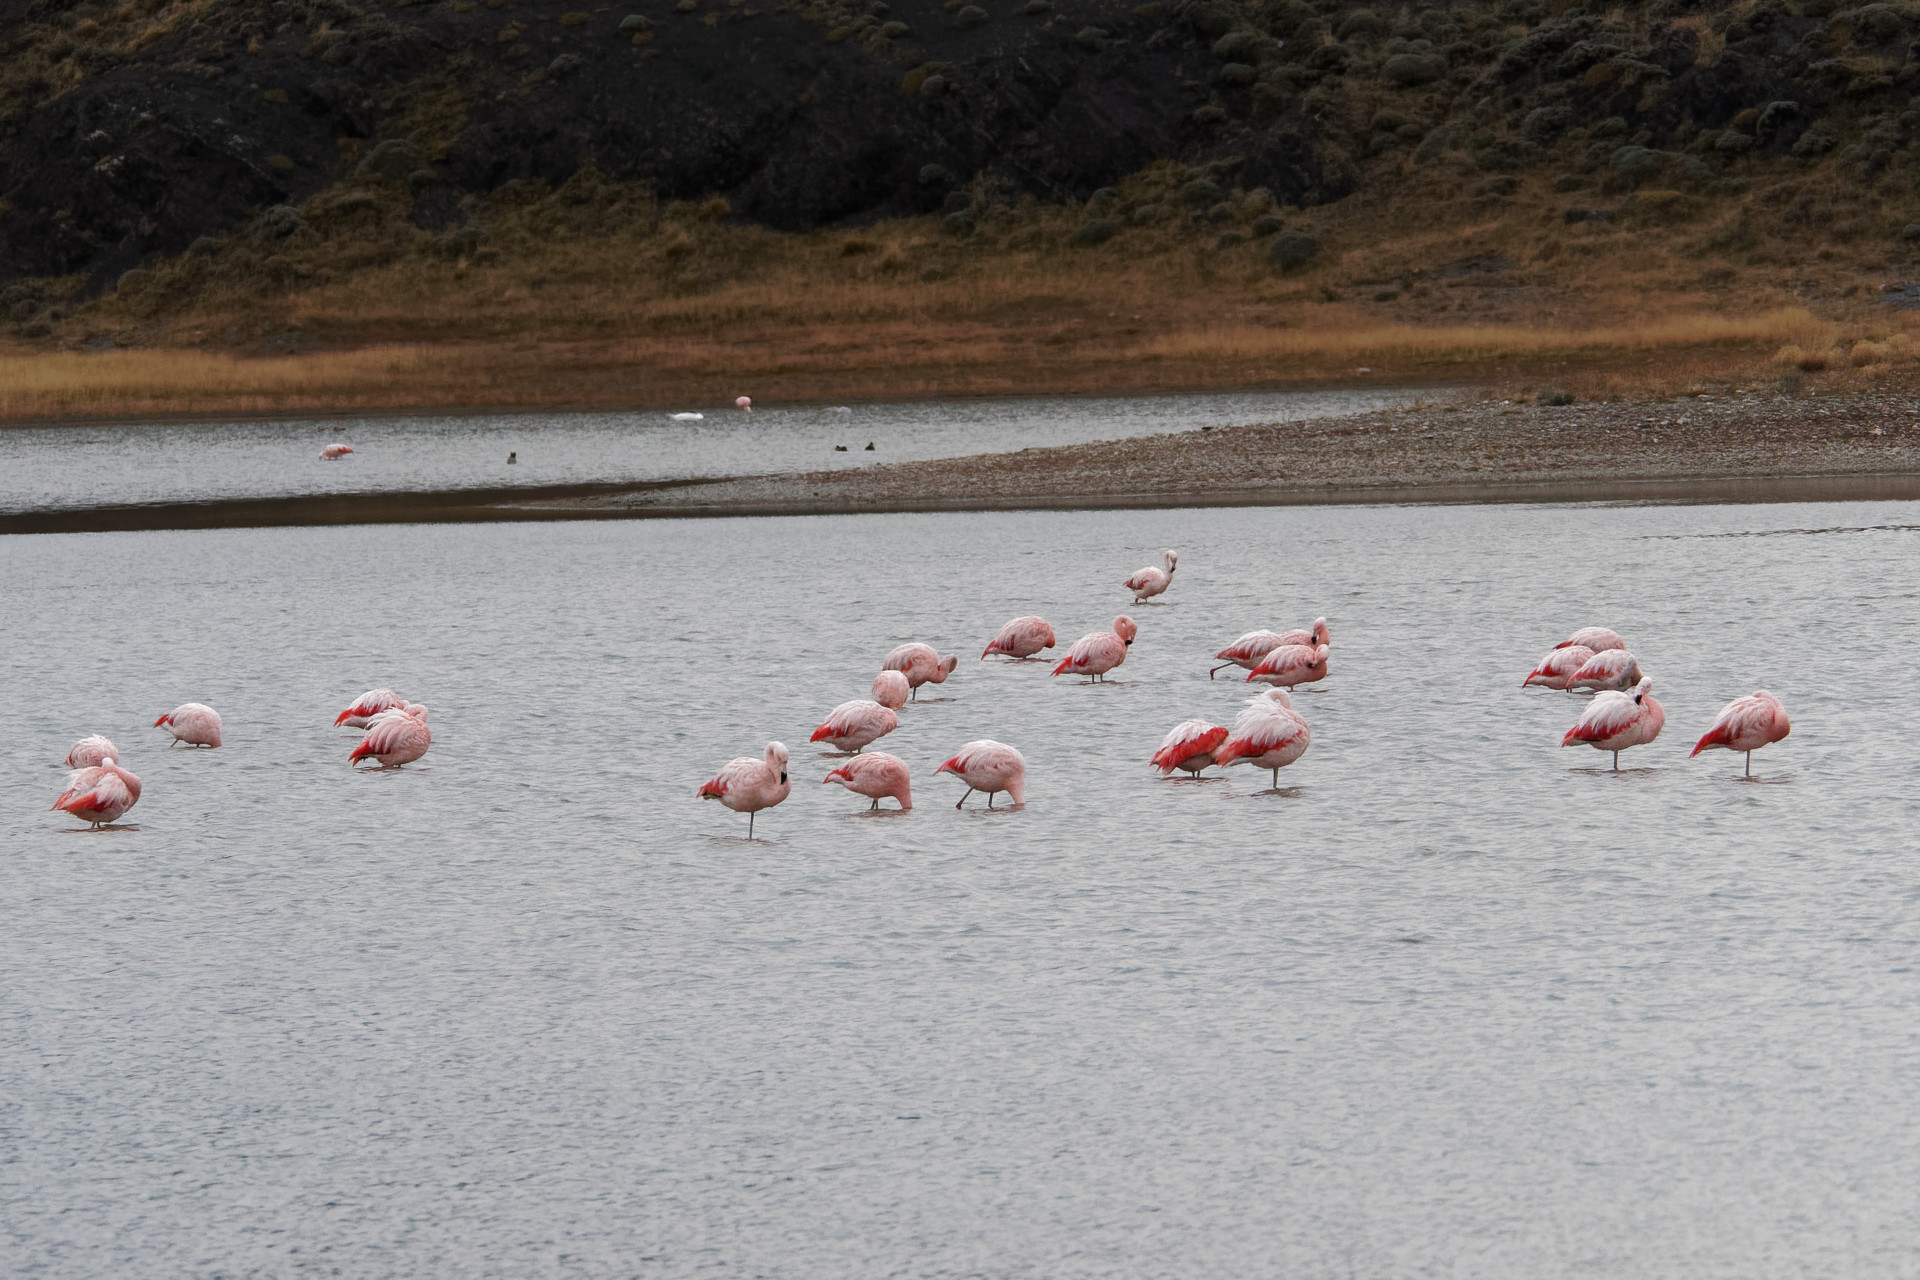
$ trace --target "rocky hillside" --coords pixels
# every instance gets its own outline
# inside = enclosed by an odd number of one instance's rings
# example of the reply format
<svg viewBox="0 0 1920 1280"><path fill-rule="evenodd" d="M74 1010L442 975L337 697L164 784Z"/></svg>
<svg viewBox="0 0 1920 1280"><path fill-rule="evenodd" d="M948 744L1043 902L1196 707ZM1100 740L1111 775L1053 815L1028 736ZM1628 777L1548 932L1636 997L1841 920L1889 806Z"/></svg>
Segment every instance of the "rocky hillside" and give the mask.
<svg viewBox="0 0 1920 1280"><path fill-rule="evenodd" d="M1639 189L1651 200L1744 200L1756 183L1792 181L1751 213L1777 227L1819 226L1822 236L1879 237L1893 252L1910 217L1920 123L1920 4L1654 2L1599 10L1524 0L1424 6L1301 0L640 0L588 9L537 0L131 0L127 3L0 0L0 279L59 278L64 296L96 296L127 273L239 226L297 225L301 203L342 186L400 194L424 237L474 216L506 186L558 188L585 167L612 182L646 182L663 200L725 199L731 217L785 230L944 210L950 231L965 234L983 173L1006 198L1081 201L1160 160L1191 166L1171 203L1111 210L1110 223L1181 216L1202 224L1241 193L1263 189L1277 206L1318 207L1356 195L1439 189L1492 208L1527 180L1573 194L1565 217ZM33 285L14 286L15 321L34 310Z"/></svg>

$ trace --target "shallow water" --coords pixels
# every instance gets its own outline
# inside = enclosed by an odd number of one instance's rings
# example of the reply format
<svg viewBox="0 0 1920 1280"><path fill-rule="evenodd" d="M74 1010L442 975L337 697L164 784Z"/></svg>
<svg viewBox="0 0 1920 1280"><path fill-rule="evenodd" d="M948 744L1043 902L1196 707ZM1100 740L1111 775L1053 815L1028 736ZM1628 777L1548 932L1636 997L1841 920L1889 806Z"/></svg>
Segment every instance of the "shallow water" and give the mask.
<svg viewBox="0 0 1920 1280"><path fill-rule="evenodd" d="M802 408L761 407L749 413L706 405L700 421L677 421L667 412L535 414L312 421L84 426L0 431L0 511L128 503L157 503L295 495L635 481L839 468L1072 444L1196 429L1364 412L1417 399L1417 391L1332 390L1294 393L947 401ZM322 447L350 443L353 455L331 463L318 459Z"/></svg>
<svg viewBox="0 0 1920 1280"><path fill-rule="evenodd" d="M283 530L0 538L13 722L0 753L7 859L0 911L0 1270L19 1275L1505 1276L1908 1276L1920 1271L1920 906L1909 645L1920 619L1914 503L1706 508L1324 508ZM1206 679L1207 655L1245 630L1324 615L1335 631L1331 678L1299 699L1315 741L1276 794L1250 769L1199 784L1160 782L1143 762L1179 718L1232 715L1247 686ZM827 708L864 692L882 654L912 637L961 653L960 671L880 743L913 766L918 807L869 817L804 740ZM1556 745L1579 700L1517 686L1553 639L1594 622L1630 638L1669 714L1666 735L1607 774L1604 754ZM1141 639L1107 688L975 659L1000 621L1031 609L1070 640L1128 607ZM69 741L105 731L147 783L130 831L71 835L50 802ZM333 711L387 681L434 708L428 767L354 777ZM778 736L794 748L795 795L744 841L745 820L692 795L717 765ZM1737 756L1685 753L1724 701L1763 685L1785 699L1795 728L1741 783ZM933 765L980 735L1017 744L1031 762L1026 808L989 814ZM219 752L162 751L151 719L188 698L226 713ZM1167 603L1131 608L1116 581L1170 544L1183 553Z"/></svg>

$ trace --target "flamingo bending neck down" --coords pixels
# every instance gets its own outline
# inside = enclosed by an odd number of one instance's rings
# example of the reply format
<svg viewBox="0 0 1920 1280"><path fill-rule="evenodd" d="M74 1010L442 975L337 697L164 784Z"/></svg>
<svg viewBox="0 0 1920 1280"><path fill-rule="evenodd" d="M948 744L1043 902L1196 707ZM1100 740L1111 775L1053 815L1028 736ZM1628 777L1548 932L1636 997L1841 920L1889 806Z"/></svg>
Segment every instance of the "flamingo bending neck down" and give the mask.
<svg viewBox="0 0 1920 1280"><path fill-rule="evenodd" d="M363 759L373 758L382 769L393 769L420 759L430 747L432 734L428 722L429 709L424 705L409 703L383 711L368 720L365 736L349 755L350 766Z"/></svg>
<svg viewBox="0 0 1920 1280"><path fill-rule="evenodd" d="M742 757L730 761L711 779L699 788L697 795L699 799L716 799L731 811L749 813L749 840L753 838L754 818L758 811L778 805L788 797L791 787L787 771L789 754L785 744L775 741L769 743L761 759Z"/></svg>
<svg viewBox="0 0 1920 1280"><path fill-rule="evenodd" d="M858 755L827 774L822 784L837 783L851 791L871 799L870 810L878 810L881 797L892 796L898 801L901 811L912 810L909 772L905 763L897 757L885 752L875 751Z"/></svg>
<svg viewBox="0 0 1920 1280"><path fill-rule="evenodd" d="M1566 646L1562 645L1549 652L1523 681L1523 687L1538 686L1556 690L1566 690L1574 677L1594 655L1593 651L1582 645Z"/></svg>
<svg viewBox="0 0 1920 1280"><path fill-rule="evenodd" d="M129 771L119 767L113 758L105 758L97 765L75 770L69 777L66 788L50 808L65 811L97 828L115 821L137 803L141 793L141 780Z"/></svg>
<svg viewBox="0 0 1920 1280"><path fill-rule="evenodd" d="M874 679L872 686L873 700L883 706L896 711L906 704L910 697L911 687L905 675L895 670L883 670Z"/></svg>
<svg viewBox="0 0 1920 1280"><path fill-rule="evenodd" d="M827 742L837 750L854 753L897 728L899 719L893 710L874 701L852 700L835 707L811 735L810 742Z"/></svg>
<svg viewBox="0 0 1920 1280"><path fill-rule="evenodd" d="M189 702L158 718L153 727L167 727L173 736L172 746L181 744L218 748L222 743L222 721L218 713L204 704Z"/></svg>
<svg viewBox="0 0 1920 1280"><path fill-rule="evenodd" d="M1556 648L1584 647L1595 653L1627 648L1626 643L1616 632L1604 627L1586 627L1574 631L1569 638L1559 643Z"/></svg>
<svg viewBox="0 0 1920 1280"><path fill-rule="evenodd" d="M1177 554L1170 549L1164 553L1164 569L1151 566L1140 568L1121 584L1134 593L1134 603L1139 604L1165 592L1168 588L1177 565Z"/></svg>
<svg viewBox="0 0 1920 1280"><path fill-rule="evenodd" d="M1664 725L1664 709L1651 695L1652 679L1643 677L1630 693L1612 690L1598 694L1563 738L1562 747L1580 742L1613 753L1613 771L1619 771L1619 751L1655 741Z"/></svg>
<svg viewBox="0 0 1920 1280"><path fill-rule="evenodd" d="M1003 626L982 652L982 660L991 655L998 654L1017 659L1027 659L1044 649L1053 648L1056 642L1054 631L1044 618L1032 615L1013 618Z"/></svg>
<svg viewBox="0 0 1920 1280"><path fill-rule="evenodd" d="M120 753L111 741L101 735L96 734L81 739L75 742L70 750L65 763L69 769L80 769L100 766L105 760L118 760Z"/></svg>
<svg viewBox="0 0 1920 1280"><path fill-rule="evenodd" d="M1323 644L1312 646L1301 644L1286 644L1276 648L1265 656L1248 674L1245 682L1260 682L1278 686L1291 687L1324 679L1328 672L1329 645Z"/></svg>
<svg viewBox="0 0 1920 1280"><path fill-rule="evenodd" d="M1250 670L1259 666L1264 658L1276 648L1289 645L1318 646L1331 644L1331 634L1326 618L1315 618L1311 627L1283 632L1261 630L1245 633L1214 656L1222 665L1210 668L1209 677L1214 678L1218 671L1234 665Z"/></svg>
<svg viewBox="0 0 1920 1280"><path fill-rule="evenodd" d="M1010 795L1015 805L1024 804L1025 758L1015 748L993 740L977 740L963 745L959 752L938 767L935 773L953 773L969 786L955 807L959 809L976 789L988 793L988 808L992 808L993 796L1003 790Z"/></svg>
<svg viewBox="0 0 1920 1280"><path fill-rule="evenodd" d="M957 655L940 655L929 645L917 641L897 646L883 662L883 670L899 671L904 675L910 687L912 700L917 701L917 689L926 683L941 684L957 668Z"/></svg>
<svg viewBox="0 0 1920 1280"><path fill-rule="evenodd" d="M380 687L367 691L337 715L335 725L353 728L364 728L373 717L384 711L405 706L408 699L391 688Z"/></svg>
<svg viewBox="0 0 1920 1280"><path fill-rule="evenodd" d="M1105 674L1121 665L1137 635L1137 626L1128 616L1121 615L1115 618L1109 631L1090 633L1074 643L1066 656L1053 669L1051 674L1083 674L1089 677L1088 683L1096 681L1104 682Z"/></svg>
<svg viewBox="0 0 1920 1280"><path fill-rule="evenodd" d="M1746 757L1745 777L1751 777L1751 756L1753 751L1788 737L1791 728L1788 716L1779 700L1769 692L1762 690L1728 703L1690 753L1690 758L1707 749L1719 748L1744 752Z"/></svg>

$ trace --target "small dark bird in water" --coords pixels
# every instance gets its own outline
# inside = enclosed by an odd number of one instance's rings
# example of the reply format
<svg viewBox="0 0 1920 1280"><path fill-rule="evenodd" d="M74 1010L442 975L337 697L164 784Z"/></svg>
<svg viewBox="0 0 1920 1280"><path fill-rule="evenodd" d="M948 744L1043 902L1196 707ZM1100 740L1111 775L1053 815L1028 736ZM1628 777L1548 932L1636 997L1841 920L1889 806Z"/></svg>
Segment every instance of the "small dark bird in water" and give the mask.
<svg viewBox="0 0 1920 1280"><path fill-rule="evenodd" d="M511 451L507 460L508 465L513 465L517 463L517 451Z"/></svg>
<svg viewBox="0 0 1920 1280"><path fill-rule="evenodd" d="M838 446L834 446L834 451L843 452L849 451L846 446Z"/></svg>
<svg viewBox="0 0 1920 1280"><path fill-rule="evenodd" d="M864 451L875 451L875 444L871 442L866 446Z"/></svg>

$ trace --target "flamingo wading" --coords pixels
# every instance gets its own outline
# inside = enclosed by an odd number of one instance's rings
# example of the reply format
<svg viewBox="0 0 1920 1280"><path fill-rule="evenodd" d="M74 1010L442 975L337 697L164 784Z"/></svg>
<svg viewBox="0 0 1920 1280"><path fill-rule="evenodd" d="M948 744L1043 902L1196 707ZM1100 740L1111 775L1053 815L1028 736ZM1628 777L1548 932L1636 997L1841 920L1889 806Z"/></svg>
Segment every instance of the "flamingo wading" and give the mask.
<svg viewBox="0 0 1920 1280"><path fill-rule="evenodd" d="M1743 752L1746 757L1745 777L1751 777L1751 755L1753 751L1788 737L1791 728L1788 715L1779 700L1769 692L1761 690L1728 703L1690 753L1690 758L1706 749L1719 748Z"/></svg>
<svg viewBox="0 0 1920 1280"><path fill-rule="evenodd" d="M1009 794L1016 806L1024 803L1025 760L1016 748L992 740L977 740L966 744L953 756L939 766L935 773L953 773L969 786L955 807L959 809L976 789L988 794L988 808L992 808L993 795L1003 791Z"/></svg>
<svg viewBox="0 0 1920 1280"><path fill-rule="evenodd" d="M1134 603L1139 604L1165 592L1169 588L1177 563L1177 553L1168 549L1164 555L1164 569L1152 566L1143 567L1135 572L1121 584L1134 593Z"/></svg>
<svg viewBox="0 0 1920 1280"><path fill-rule="evenodd" d="M1082 674L1089 676L1087 683L1104 680L1105 674L1121 665L1137 635L1137 626L1128 616L1120 615L1114 619L1111 630L1091 633L1076 641L1067 654L1053 669L1051 675Z"/></svg>
<svg viewBox="0 0 1920 1280"><path fill-rule="evenodd" d="M731 811L749 813L749 840L753 838L754 818L758 811L778 805L788 797L791 787L788 774L789 752L784 744L775 741L768 744L761 759L742 757L731 760L711 779L702 785L697 792L698 799L716 799Z"/></svg>
<svg viewBox="0 0 1920 1280"><path fill-rule="evenodd" d="M880 798L891 796L897 800L902 811L912 810L909 772L905 763L897 757L885 752L875 751L858 755L827 774L822 784L837 783L850 791L871 798L870 811L879 809Z"/></svg>
<svg viewBox="0 0 1920 1280"><path fill-rule="evenodd" d="M173 736L174 741L169 746L184 744L199 747L219 748L222 743L222 722L219 714L204 704L189 702L158 718L153 727L166 727Z"/></svg>
<svg viewBox="0 0 1920 1280"><path fill-rule="evenodd" d="M1581 742L1613 754L1613 771L1619 771L1619 751L1655 741L1664 725L1664 709L1651 695L1652 679L1643 676L1631 692L1613 690L1600 693L1586 708L1576 723L1563 737L1561 747Z"/></svg>
<svg viewBox="0 0 1920 1280"><path fill-rule="evenodd" d="M75 770L70 776L65 789L50 808L63 810L96 828L114 822L136 804L141 794L141 780L131 772L119 767L114 759L106 758L97 765Z"/></svg>
<svg viewBox="0 0 1920 1280"><path fill-rule="evenodd" d="M1043 618L1032 615L1013 618L1003 626L982 652L981 659L997 654L1016 659L1028 659L1043 650L1054 647L1056 639L1052 626Z"/></svg>
<svg viewBox="0 0 1920 1280"><path fill-rule="evenodd" d="M810 742L827 742L837 750L854 753L897 728L899 719L893 710L874 701L852 700L835 707L811 735Z"/></svg>

